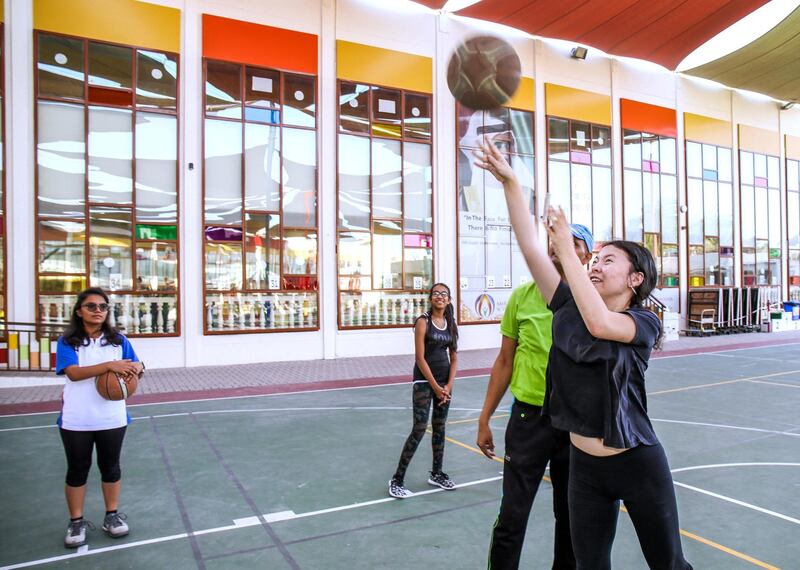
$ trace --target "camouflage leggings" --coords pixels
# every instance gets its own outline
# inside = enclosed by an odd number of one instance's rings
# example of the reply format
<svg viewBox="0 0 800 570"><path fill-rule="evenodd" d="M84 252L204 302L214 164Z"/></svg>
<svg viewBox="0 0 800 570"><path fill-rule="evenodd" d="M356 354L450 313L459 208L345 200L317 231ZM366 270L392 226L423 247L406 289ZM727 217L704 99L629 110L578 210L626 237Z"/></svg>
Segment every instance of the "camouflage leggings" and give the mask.
<svg viewBox="0 0 800 570"><path fill-rule="evenodd" d="M402 451L396 472L394 476L399 482L403 482L406 470L426 431L431 406L433 402L433 413L431 421L433 458L432 471L437 472L442 470L445 435L445 426L449 408L449 403L439 406L434 394L433 389L428 382L414 382L412 394L413 410L413 423L412 430L406 441Z"/></svg>

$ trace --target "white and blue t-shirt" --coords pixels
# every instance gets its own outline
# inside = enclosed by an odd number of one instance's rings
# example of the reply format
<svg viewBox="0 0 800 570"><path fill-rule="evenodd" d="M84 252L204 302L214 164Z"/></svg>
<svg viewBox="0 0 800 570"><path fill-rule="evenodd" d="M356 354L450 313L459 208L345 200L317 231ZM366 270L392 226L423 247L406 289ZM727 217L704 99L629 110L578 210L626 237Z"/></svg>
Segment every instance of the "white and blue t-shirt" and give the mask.
<svg viewBox="0 0 800 570"><path fill-rule="evenodd" d="M66 380L62 398L62 410L57 422L63 429L77 431L94 431L119 428L129 423L125 401L107 401L99 395L95 386L95 377L83 380L77 381ZM64 375L67 367L74 365L82 367L95 365L110 361L129 359L135 362L139 360L129 340L123 335L119 333L122 343L118 346L106 343L105 337L89 339L87 343L76 348L66 343L62 337L58 338L56 360L56 375Z"/></svg>

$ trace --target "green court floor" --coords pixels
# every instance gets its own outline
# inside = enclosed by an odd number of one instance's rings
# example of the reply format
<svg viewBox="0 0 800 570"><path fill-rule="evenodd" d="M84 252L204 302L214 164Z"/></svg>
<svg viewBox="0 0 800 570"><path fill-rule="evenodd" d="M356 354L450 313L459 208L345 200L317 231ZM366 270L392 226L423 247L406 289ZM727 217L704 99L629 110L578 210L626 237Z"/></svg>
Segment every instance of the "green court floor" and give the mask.
<svg viewBox="0 0 800 570"><path fill-rule="evenodd" d="M123 509L131 526L130 536L113 541L98 530L89 534L89 544L76 553L61 546L68 518L63 498L64 459L53 413L0 417L0 567L139 568L465 569L485 567L487 548L500 497L502 463L484 458L474 447L478 416L486 387L487 377L458 379L450 414L444 468L460 486L449 493L427 485L431 456L429 437L422 443L405 479L414 496L402 501L388 498L386 488L411 424L409 384L137 406L129 407L132 417L123 452ZM800 568L800 345L792 345L652 360L648 378L650 415L669 456L677 491L685 553L696 569ZM538 493L528 530L522 568L550 568L553 537L551 487L545 482ZM646 567L628 516L622 513L613 552L614 567L627 570ZM100 526L103 510L98 473L93 467L85 516ZM508 397L493 421L496 442L502 445Z"/></svg>

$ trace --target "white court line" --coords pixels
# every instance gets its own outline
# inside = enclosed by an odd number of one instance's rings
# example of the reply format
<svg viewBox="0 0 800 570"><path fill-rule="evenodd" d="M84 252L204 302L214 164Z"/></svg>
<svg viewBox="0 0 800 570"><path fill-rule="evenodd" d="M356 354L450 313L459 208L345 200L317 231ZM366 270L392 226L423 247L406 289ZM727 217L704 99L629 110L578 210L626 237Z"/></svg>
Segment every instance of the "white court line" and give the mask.
<svg viewBox="0 0 800 570"><path fill-rule="evenodd" d="M800 437L800 433L796 433L788 431L780 431L731 425L700 422L696 422L676 420L661 419L651 418L651 421L658 422L680 424L702 426L748 431L766 433L796 437Z"/></svg>
<svg viewBox="0 0 800 570"><path fill-rule="evenodd" d="M767 382L755 380L750 380L749 382L768 385L780 386L794 388L800 388L800 384L794 385L795 384L790 384L775 382Z"/></svg>
<svg viewBox="0 0 800 570"><path fill-rule="evenodd" d="M0 567L0 570L10 570L83 557L113 551L189 538L188 532L173 535L127 543L69 554L31 561ZM294 515L292 511L285 511L261 516L267 519L274 517L276 522L303 518L369 506L399 500L394 498L386 498L299 514ZM192 536L197 536L237 530L261 524L257 516L233 520L235 524L201 530L192 532ZM456 488L467 487L500 480L502 476L468 482L456 485ZM438 488L414 493L405 500L420 496L448 491Z"/></svg>
<svg viewBox="0 0 800 570"><path fill-rule="evenodd" d="M713 469L733 467L800 467L800 463L782 462L742 462L738 463L713 464L671 469L672 474L698 470Z"/></svg>
<svg viewBox="0 0 800 570"><path fill-rule="evenodd" d="M800 520L795 518L748 503L723 495L675 481L673 481L674 485L680 487L685 488L700 493L728 502L751 509L795 524L800 525Z"/></svg>

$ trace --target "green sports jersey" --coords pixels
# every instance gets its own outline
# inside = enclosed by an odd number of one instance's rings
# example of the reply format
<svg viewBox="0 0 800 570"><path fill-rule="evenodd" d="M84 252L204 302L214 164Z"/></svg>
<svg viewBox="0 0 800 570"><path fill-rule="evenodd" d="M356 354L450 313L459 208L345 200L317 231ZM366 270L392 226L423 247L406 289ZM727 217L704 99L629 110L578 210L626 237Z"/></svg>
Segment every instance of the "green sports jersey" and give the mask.
<svg viewBox="0 0 800 570"><path fill-rule="evenodd" d="M542 406L545 393L545 378L549 352L552 342L552 325L553 315L534 281L520 286L513 291L505 310L500 329L502 335L517 341L517 347L514 359L510 390L516 399L531 405Z"/></svg>

